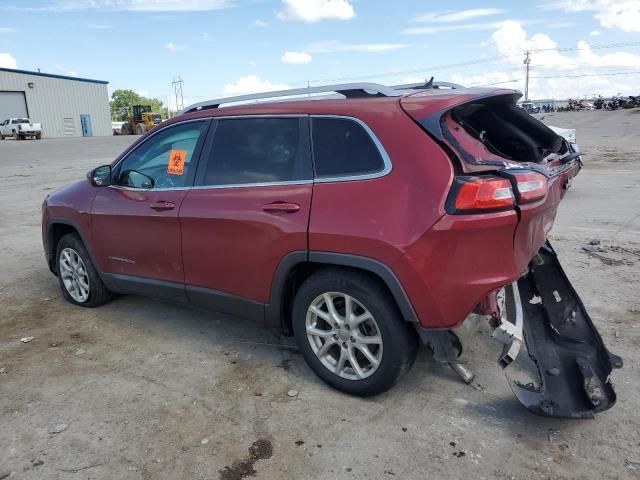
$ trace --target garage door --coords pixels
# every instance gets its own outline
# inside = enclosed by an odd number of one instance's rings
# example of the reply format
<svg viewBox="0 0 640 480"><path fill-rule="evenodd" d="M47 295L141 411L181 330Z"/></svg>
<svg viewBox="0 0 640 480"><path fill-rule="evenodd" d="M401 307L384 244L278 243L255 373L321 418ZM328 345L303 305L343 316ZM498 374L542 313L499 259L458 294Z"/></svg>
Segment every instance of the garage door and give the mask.
<svg viewBox="0 0 640 480"><path fill-rule="evenodd" d="M28 112L27 112L25 96L24 92L20 92L0 91L0 122L4 121L5 119L17 117L28 117Z"/></svg>

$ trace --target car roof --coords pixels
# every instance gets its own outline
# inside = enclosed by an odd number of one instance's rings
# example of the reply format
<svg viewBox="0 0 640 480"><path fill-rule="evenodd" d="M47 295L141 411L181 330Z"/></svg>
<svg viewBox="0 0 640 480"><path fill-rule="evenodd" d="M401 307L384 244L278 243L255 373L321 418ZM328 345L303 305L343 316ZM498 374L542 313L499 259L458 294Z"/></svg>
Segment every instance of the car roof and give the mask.
<svg viewBox="0 0 640 480"><path fill-rule="evenodd" d="M210 108L181 114L168 121L171 123L201 118L211 118L235 116L264 115L348 115L357 116L359 111L370 111L374 110L383 111L387 108L396 108L400 105L420 104L423 108L428 105L428 109L434 111L443 110L474 99L503 95L520 95L516 90L500 89L474 88L476 89L443 89L413 90L401 91L399 96L384 97L372 96L368 98L318 98L263 101Z"/></svg>

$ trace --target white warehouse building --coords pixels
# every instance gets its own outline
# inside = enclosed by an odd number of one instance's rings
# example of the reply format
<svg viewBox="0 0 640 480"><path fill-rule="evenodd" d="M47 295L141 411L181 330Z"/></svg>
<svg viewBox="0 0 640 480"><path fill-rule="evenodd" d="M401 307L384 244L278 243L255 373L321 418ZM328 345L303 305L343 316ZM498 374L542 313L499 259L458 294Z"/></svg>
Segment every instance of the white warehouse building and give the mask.
<svg viewBox="0 0 640 480"><path fill-rule="evenodd" d="M34 122L42 124L43 136L47 137L82 136L101 136L112 135L107 81L96 80L29 71L0 68L0 123L9 118L25 117Z"/></svg>

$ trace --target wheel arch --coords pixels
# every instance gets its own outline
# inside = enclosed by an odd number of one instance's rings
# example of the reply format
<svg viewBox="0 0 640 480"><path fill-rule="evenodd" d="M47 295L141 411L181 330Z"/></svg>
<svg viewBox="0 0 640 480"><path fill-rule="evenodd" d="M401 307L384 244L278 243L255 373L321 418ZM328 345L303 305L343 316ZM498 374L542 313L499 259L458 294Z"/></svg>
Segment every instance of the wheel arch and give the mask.
<svg viewBox="0 0 640 480"><path fill-rule="evenodd" d="M77 234L84 245L100 277L102 277L102 273L96 263L90 247L82 230L78 224L72 220L63 218L57 218L53 217L48 219L47 228L47 249L46 254L50 270L57 275L56 261L57 263L56 254L57 246L61 238L65 235L71 233Z"/></svg>
<svg viewBox="0 0 640 480"><path fill-rule="evenodd" d="M338 267L367 273L378 280L388 291L394 300L400 311L404 320L413 323L418 323L418 318L408 297L399 280L390 268L380 261L367 257L341 253L309 251L288 253L281 261L274 276L271 289L270 302L266 306L265 319L268 324L282 329L285 334L291 334L291 306L298 287L312 274L322 269L330 267Z"/></svg>

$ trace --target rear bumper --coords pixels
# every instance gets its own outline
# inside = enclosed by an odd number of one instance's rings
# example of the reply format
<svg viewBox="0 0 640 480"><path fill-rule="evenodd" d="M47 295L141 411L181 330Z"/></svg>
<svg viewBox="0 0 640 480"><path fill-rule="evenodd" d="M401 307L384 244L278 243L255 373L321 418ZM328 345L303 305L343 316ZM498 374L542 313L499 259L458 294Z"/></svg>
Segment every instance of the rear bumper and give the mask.
<svg viewBox="0 0 640 480"><path fill-rule="evenodd" d="M537 381L525 383L509 379L512 390L521 403L534 413L546 416L566 418L591 418L594 414L611 408L616 403L616 395L610 377L613 368L621 368L623 363L621 358L609 352L579 297L564 272L551 245L547 242L530 265L528 271L512 288L511 304L506 306L509 320L498 326L493 335L505 344L502 359L505 351L518 347L524 334L528 354L537 370ZM499 338L501 330L510 330L515 333L510 339L508 335ZM514 358L507 362L500 362L504 369ZM520 328L517 324L520 315Z"/></svg>

